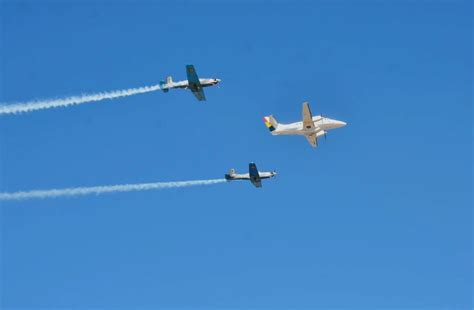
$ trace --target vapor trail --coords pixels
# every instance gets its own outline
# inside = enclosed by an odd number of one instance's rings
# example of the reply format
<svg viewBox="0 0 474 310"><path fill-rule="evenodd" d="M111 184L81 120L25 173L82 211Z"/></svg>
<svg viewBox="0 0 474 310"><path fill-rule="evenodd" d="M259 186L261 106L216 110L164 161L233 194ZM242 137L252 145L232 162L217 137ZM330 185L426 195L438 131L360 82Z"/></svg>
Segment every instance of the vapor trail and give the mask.
<svg viewBox="0 0 474 310"><path fill-rule="evenodd" d="M23 191L8 193L6 192L0 193L0 201L18 200L22 200L40 198L48 198L80 196L84 195L95 194L99 195L100 194L118 192L140 191L173 188L178 188L202 185L209 185L227 182L225 179L211 179L209 180L177 181L178 182L161 182L149 183L133 184L113 185L89 187L82 187L59 189L41 190Z"/></svg>
<svg viewBox="0 0 474 310"><path fill-rule="evenodd" d="M58 107L64 107L103 100L129 96L143 93L152 92L161 89L159 85L152 85L143 87L104 92L93 94L86 94L63 98L33 101L10 104L0 103L0 115L5 114L14 114L23 112L27 112Z"/></svg>

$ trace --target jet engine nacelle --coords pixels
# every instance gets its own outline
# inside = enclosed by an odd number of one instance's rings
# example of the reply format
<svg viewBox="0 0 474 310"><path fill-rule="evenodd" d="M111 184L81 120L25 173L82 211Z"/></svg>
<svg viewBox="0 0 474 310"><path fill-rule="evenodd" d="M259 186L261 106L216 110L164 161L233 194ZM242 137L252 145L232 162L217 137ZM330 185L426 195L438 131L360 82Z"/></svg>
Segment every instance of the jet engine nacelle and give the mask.
<svg viewBox="0 0 474 310"><path fill-rule="evenodd" d="M318 138L325 135L326 133L327 132L323 130L316 133L317 138Z"/></svg>

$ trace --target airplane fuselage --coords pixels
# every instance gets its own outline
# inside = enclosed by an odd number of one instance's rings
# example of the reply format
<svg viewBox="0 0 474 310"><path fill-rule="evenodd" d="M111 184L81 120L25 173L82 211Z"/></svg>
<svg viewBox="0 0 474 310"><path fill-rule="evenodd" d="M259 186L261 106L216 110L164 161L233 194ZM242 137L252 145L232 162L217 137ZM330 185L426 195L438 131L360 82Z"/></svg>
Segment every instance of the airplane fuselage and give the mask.
<svg viewBox="0 0 474 310"><path fill-rule="evenodd" d="M278 124L278 126L275 130L270 133L273 135L309 135L313 134L322 135L328 130L334 129L345 126L347 123L340 121L336 120L325 117L318 116L314 116L312 119L314 123L314 127L304 128L303 122L298 122L287 124Z"/></svg>
<svg viewBox="0 0 474 310"><path fill-rule="evenodd" d="M185 89L189 89L193 94L199 101L205 101L206 99L203 88L216 85L222 80L215 78L199 78L193 65L186 65L187 80L177 81L179 82L174 82L171 76L167 76L166 81L160 81L160 86L162 91L166 93L171 89L178 88Z"/></svg>
<svg viewBox="0 0 474 310"><path fill-rule="evenodd" d="M181 88L186 89L195 87L194 86L194 84L190 84L188 80L182 80L182 81L167 83L161 85L162 89ZM204 78L200 78L199 80L201 88L202 87L207 87L215 85L219 83L221 79L212 78L208 79Z"/></svg>
<svg viewBox="0 0 474 310"><path fill-rule="evenodd" d="M225 176L226 180L230 181L235 180L252 180L252 175L251 177L249 173L242 174L233 173L235 174L226 174ZM260 180L261 179L266 179L274 177L276 174L276 172L258 172Z"/></svg>
<svg viewBox="0 0 474 310"><path fill-rule="evenodd" d="M249 163L249 173L241 174L236 173L235 169L231 169L228 174L225 174L225 178L227 181L242 180L249 180L255 187L260 188L262 187L262 179L266 179L274 177L277 173L275 171L271 172L259 172L255 164L256 163Z"/></svg>

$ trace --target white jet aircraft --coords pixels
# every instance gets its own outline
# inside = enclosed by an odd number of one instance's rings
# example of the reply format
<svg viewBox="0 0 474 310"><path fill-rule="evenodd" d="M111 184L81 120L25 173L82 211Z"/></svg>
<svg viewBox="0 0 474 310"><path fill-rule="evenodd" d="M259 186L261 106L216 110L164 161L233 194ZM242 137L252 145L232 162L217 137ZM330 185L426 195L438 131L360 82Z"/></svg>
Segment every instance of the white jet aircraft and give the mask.
<svg viewBox="0 0 474 310"><path fill-rule="evenodd" d="M301 135L305 137L313 148L317 147L317 137L326 136L327 130L333 129L345 126L346 122L331 119L320 115L313 117L309 106L308 102L304 102L302 115L303 121L289 124L280 124L272 115L264 117L265 124L270 131L272 135Z"/></svg>
<svg viewBox="0 0 474 310"><path fill-rule="evenodd" d="M179 88L190 89L195 96L199 101L206 101L205 95L203 91L203 87L206 87L216 85L222 80L215 78L207 79L199 78L193 65L187 65L186 68L187 76L187 80L173 82L171 75L166 78L166 82L162 81L160 82L160 86L163 92L167 92L173 88Z"/></svg>

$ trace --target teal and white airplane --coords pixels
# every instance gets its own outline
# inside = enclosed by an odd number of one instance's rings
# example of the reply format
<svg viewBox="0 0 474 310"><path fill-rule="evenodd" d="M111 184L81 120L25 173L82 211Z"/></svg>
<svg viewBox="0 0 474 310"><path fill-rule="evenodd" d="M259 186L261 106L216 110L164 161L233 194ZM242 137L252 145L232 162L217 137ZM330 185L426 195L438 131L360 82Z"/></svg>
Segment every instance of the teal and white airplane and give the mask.
<svg viewBox="0 0 474 310"><path fill-rule="evenodd" d="M301 135L306 138L312 147L318 147L317 139L322 136L326 136L327 131L345 126L345 122L328 118L321 115L315 116L313 118L308 102L303 102L302 121L289 124L280 124L272 115L264 117L265 124L270 131L272 135Z"/></svg>
<svg viewBox="0 0 474 310"><path fill-rule="evenodd" d="M193 65L187 65L186 68L187 76L187 80L173 82L172 77L168 76L165 81L160 81L160 86L162 91L166 93L170 89L175 88L179 88L190 89L195 96L199 101L205 101L206 99L203 89L205 87L216 85L222 80L216 78L204 79L199 78Z"/></svg>
<svg viewBox="0 0 474 310"><path fill-rule="evenodd" d="M271 172L259 172L257 168L255 163L249 163L249 173L243 174L237 174L235 170L236 169L230 169L229 173L225 174L225 178L227 181L242 180L249 180L255 187L260 188L262 187L261 179L266 179L274 177L277 173L275 171Z"/></svg>

